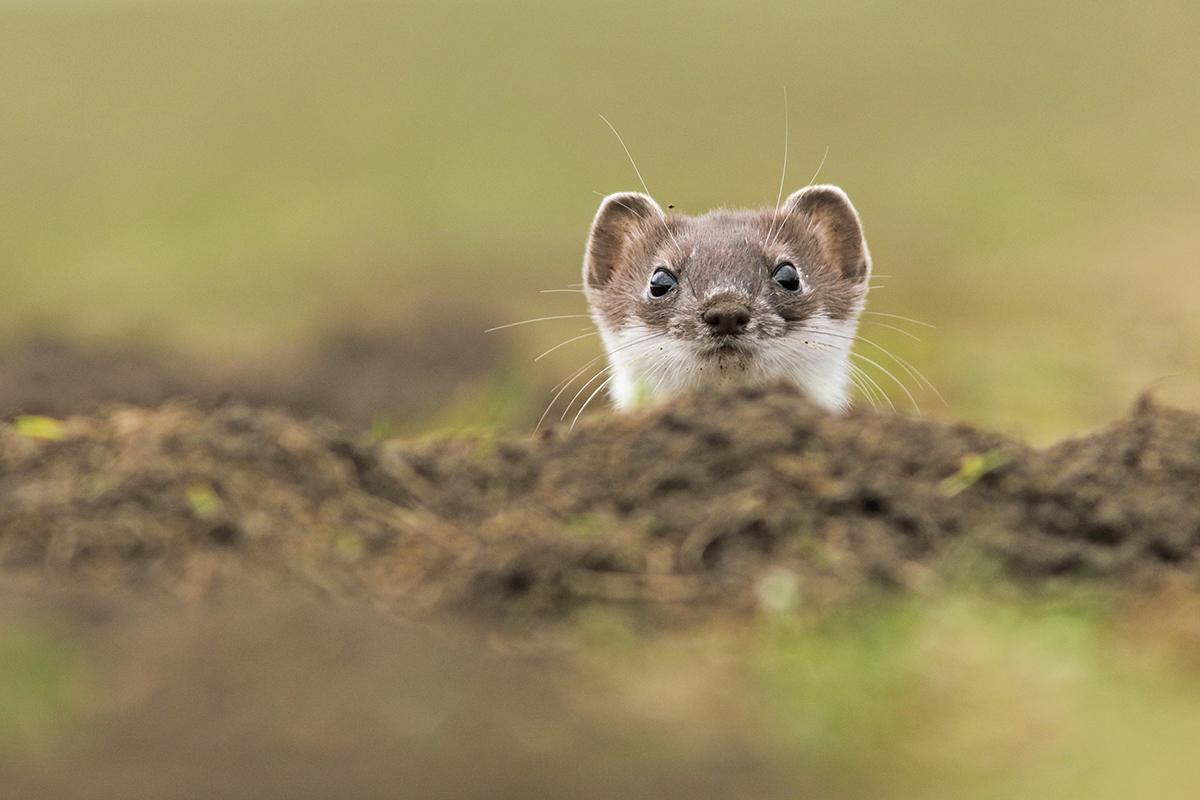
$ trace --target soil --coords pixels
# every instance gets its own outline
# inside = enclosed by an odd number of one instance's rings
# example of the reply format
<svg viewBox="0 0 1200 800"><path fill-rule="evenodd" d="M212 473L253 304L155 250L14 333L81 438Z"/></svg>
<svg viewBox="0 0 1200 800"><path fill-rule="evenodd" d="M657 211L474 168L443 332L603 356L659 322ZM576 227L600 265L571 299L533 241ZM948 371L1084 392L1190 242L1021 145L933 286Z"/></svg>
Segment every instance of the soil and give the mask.
<svg viewBox="0 0 1200 800"><path fill-rule="evenodd" d="M209 403L236 398L255 406L275 406L303 417L319 415L364 429L384 417L412 430L436 415L461 387L492 379L504 366L512 345L501 332L479 335L490 325L488 316L475 312L472 326L420 324L409 328L382 329L334 327L288 349L255 359L222 361L170 352L143 342L116 340L75 341L48 332L23 335L0 349L0 419L22 414L65 415L94 412L115 402L153 407L175 397L190 397ZM438 309L427 312L436 320Z"/></svg>
<svg viewBox="0 0 1200 800"><path fill-rule="evenodd" d="M545 664L499 656L478 637L542 630L596 608L620 608L656 625L692 625L796 607L822 609L877 592L927 592L965 575L994 574L1030 584L1079 576L1127 591L1200 576L1200 415L1141 400L1128 416L1088 436L1041 450L971 427L864 409L833 417L786 388L701 394L632 415L599 414L528 437L461 436L375 441L364 430L375 411L354 386L383 386L378 365L394 362L429 379L413 407L437 402L439 388L495 365L500 355L410 364L393 343L350 339L308 362L327 377L220 393L151 357L35 340L0 362L10 377L0 434L0 598L18 630L61 630L110 677L104 705L84 709L89 734L72 744L71 768L39 758L38 735L23 733L20 759L0 759L0 780L41 797L84 797L99 784L122 796L688 797L773 796L771 771L729 742L658 761L629 755L672 741L640 729L620 735L579 721ZM445 631L475 630L467 645Z"/></svg>

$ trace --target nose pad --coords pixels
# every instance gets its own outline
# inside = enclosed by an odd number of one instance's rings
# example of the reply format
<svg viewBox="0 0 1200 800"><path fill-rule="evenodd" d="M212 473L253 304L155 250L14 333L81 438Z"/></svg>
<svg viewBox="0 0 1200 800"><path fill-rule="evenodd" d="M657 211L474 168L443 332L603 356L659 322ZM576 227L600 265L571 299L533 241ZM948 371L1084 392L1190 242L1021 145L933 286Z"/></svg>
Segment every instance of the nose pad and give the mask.
<svg viewBox="0 0 1200 800"><path fill-rule="evenodd" d="M702 312L702 319L708 325L711 332L715 334L734 335L744 333L751 317L750 309L746 304L726 297L711 304Z"/></svg>

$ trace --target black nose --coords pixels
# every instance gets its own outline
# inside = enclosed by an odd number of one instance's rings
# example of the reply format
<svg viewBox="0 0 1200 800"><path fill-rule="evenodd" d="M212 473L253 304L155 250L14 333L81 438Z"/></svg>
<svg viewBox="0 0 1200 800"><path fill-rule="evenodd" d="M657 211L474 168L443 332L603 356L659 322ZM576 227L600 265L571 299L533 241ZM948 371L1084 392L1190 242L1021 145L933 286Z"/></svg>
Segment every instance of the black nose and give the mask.
<svg viewBox="0 0 1200 800"><path fill-rule="evenodd" d="M749 322L751 317L749 308L743 303L727 299L716 302L704 310L702 318L714 334L740 334L744 332Z"/></svg>

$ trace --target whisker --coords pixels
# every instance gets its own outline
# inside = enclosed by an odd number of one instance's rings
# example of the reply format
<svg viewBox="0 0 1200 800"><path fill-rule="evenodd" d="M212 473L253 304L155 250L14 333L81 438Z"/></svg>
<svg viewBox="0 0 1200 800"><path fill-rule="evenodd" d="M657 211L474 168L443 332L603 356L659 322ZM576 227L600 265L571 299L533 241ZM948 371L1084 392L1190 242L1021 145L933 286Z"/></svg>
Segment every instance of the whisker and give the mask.
<svg viewBox="0 0 1200 800"><path fill-rule="evenodd" d="M566 388L595 363L605 357L606 354L602 354L590 360L557 386L558 390L547 409L547 413L551 409ZM572 398L565 408L560 420L565 419L566 415L579 397L597 377L612 369L612 366L606 366L586 382ZM657 334L651 333L626 343L612 350L608 355L614 354L643 343L653 338ZM632 364L641 359L635 359Z"/></svg>
<svg viewBox="0 0 1200 800"><path fill-rule="evenodd" d="M943 404L949 407L949 405L936 388L916 367L906 360L898 356L871 340L865 337L859 336L858 338L866 344L874 347L897 363L903 369L917 382L919 386L923 384L936 395Z"/></svg>
<svg viewBox="0 0 1200 800"><path fill-rule="evenodd" d="M593 399L616 377L615 374L611 375L597 387L580 408L573 419L568 431L571 431L581 415Z"/></svg>
<svg viewBox="0 0 1200 800"><path fill-rule="evenodd" d="M903 390L913 405L919 417L921 414L920 408L911 392L907 388L896 376L877 362L867 357L860 353L852 352L851 355L860 359L874 366L885 374Z"/></svg>
<svg viewBox="0 0 1200 800"><path fill-rule="evenodd" d="M783 95L785 118L785 134L783 166L775 210L766 240L767 246L769 246L774 236L774 225L782 199L782 194L784 189L786 178L788 155L789 137L789 120L786 83L783 87Z"/></svg>
<svg viewBox="0 0 1200 800"><path fill-rule="evenodd" d="M578 399L592 384L595 381L607 372L611 371L611 367L606 365L603 369L600 370L587 381L580 388L568 403L559 419L564 420L570 409Z"/></svg>
<svg viewBox="0 0 1200 800"><path fill-rule="evenodd" d="M861 341L866 344L874 347L893 360L919 385L923 383L927 386L945 403L944 399L924 376L910 364L875 342L860 335L856 337L831 331L819 331L820 335L851 341ZM858 352L851 351L850 355L871 364L883 372L905 392L917 413L921 416L921 410L913 395L903 383L892 373L876 361Z"/></svg>
<svg viewBox="0 0 1200 800"><path fill-rule="evenodd" d="M539 431L549 412L554 406L561 395L566 388L566 384L555 393L550 402L542 413L536 425L534 431L535 435Z"/></svg>
<svg viewBox="0 0 1200 800"><path fill-rule="evenodd" d="M864 323L878 326L886 328L901 334L919 342L922 340L914 334L896 326L872 320L863 320Z"/></svg>
<svg viewBox="0 0 1200 800"><path fill-rule="evenodd" d="M657 380L653 388L647 394L648 397L653 397L657 395L664 383L671 373L672 368L679 370L683 369L682 365L676 364L667 359L656 361L641 377L642 382L647 382L657 376Z"/></svg>
<svg viewBox="0 0 1200 800"><path fill-rule="evenodd" d="M592 336L600 335L598 330L593 330L571 338L564 341L547 350L533 360L535 362L540 360L547 355L564 346L573 342Z"/></svg>
<svg viewBox="0 0 1200 800"><path fill-rule="evenodd" d="M609 120L601 114L600 117L615 135L627 155L644 190L647 195L651 195L637 165L623 139Z"/></svg>
<svg viewBox="0 0 1200 800"><path fill-rule="evenodd" d="M590 379L584 384L567 405L560 419L563 420L575 402L592 383L594 381L606 372L613 372L596 390L581 407L579 414L582 410L600 390L616 377L616 373L611 365L599 371ZM632 364L650 355L646 353L630 362ZM578 419L578 412L575 418Z"/></svg>
<svg viewBox="0 0 1200 800"><path fill-rule="evenodd" d="M796 205L792 205L786 215L780 220L778 225L775 229L775 235L768 238L764 246L765 247L770 247L775 236L782 234L784 227L790 218L795 209Z"/></svg>
<svg viewBox="0 0 1200 800"><path fill-rule="evenodd" d="M828 144L817 169L808 183L807 186L811 186L815 184L815 182L821 171L825 163L831 147Z"/></svg>
<svg viewBox="0 0 1200 800"><path fill-rule="evenodd" d="M927 385L937 394L937 390L932 387L927 380L914 367L875 342L860 335L856 336L851 336L830 331L821 331L822 335L853 341L861 341L876 348L900 365L919 385L923 382ZM920 416L920 409L910 391L890 372L880 364L860 353L851 351L851 355L859 358L875 366L885 373L905 391L917 412Z"/></svg>
<svg viewBox="0 0 1200 800"><path fill-rule="evenodd" d="M852 382L866 398L874 410L879 408L879 393L867 383L865 374L857 365L849 364Z"/></svg>
<svg viewBox="0 0 1200 800"><path fill-rule="evenodd" d="M825 151L816 171L806 186L812 186L823 167L829 153L830 148L827 144ZM777 233L782 233L783 227L787 222L795 208L793 205L780 223L777 229ZM769 238L767 243L768 247L772 242Z"/></svg>
<svg viewBox="0 0 1200 800"><path fill-rule="evenodd" d="M612 350L598 355L591 359L564 380L555 386L552 390L571 382L589 367L608 355L616 354L630 348L641 344L653 338L656 334L650 333L643 336L625 343L617 347Z"/></svg>
<svg viewBox="0 0 1200 800"><path fill-rule="evenodd" d="M539 430L547 415L557 402L560 397L570 385L592 365L604 356L602 355L591 359L552 389L555 392L550 402L540 417L535 429L535 433Z"/></svg>
<svg viewBox="0 0 1200 800"><path fill-rule="evenodd" d="M557 288L555 289L547 289L539 290L539 293L584 293L584 289L564 288Z"/></svg>
<svg viewBox="0 0 1200 800"><path fill-rule="evenodd" d="M563 319L590 318L590 315L584 314L572 314L570 315L558 315L520 321L497 326L485 330L484 332L493 332L499 330L537 322Z"/></svg>
<svg viewBox="0 0 1200 800"><path fill-rule="evenodd" d="M897 363L912 378L920 385L927 386L948 408L948 404L933 384L914 366L909 362L893 353L867 337L860 335L853 337L829 331L821 334L837 338L848 339L853 341L857 340L874 347ZM869 360L860 354L854 353L853 355ZM910 336L913 335L901 330L895 329ZM883 323L875 323L873 324L883 325ZM883 369L879 364L875 365ZM895 378L889 374L889 377Z"/></svg>
<svg viewBox="0 0 1200 800"><path fill-rule="evenodd" d="M854 370L873 386L882 396L892 411L896 411L895 405L890 399L887 394L882 388L870 375L860 368L854 365Z"/></svg>
<svg viewBox="0 0 1200 800"><path fill-rule="evenodd" d="M786 83L783 87L783 97L785 117L785 130L784 153L783 166L778 194L777 197L776 212L781 204L783 190L785 185L787 168L789 139L789 118Z"/></svg>
<svg viewBox="0 0 1200 800"><path fill-rule="evenodd" d="M637 165L623 139L609 120L601 114L600 117L615 135L624 150L632 165L646 195L652 196ZM675 246L682 252L682 248L679 243L670 227L664 224L665 229Z"/></svg>
<svg viewBox="0 0 1200 800"><path fill-rule="evenodd" d="M564 388L571 383L581 374L598 361L604 358L604 353L591 359L558 384L552 387L552 391Z"/></svg>
<svg viewBox="0 0 1200 800"><path fill-rule="evenodd" d="M936 326L931 324L900 315L875 311L864 310L862 313L871 315L887 317L897 319L919 325L932 329L936 329Z"/></svg>

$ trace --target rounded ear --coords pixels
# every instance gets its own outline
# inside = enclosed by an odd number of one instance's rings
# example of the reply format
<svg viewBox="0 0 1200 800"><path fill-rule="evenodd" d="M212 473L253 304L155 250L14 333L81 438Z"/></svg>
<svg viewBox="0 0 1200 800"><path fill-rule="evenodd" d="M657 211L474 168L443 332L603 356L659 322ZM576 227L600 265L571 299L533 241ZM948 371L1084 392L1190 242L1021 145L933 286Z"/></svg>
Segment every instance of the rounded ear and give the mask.
<svg viewBox="0 0 1200 800"><path fill-rule="evenodd" d="M784 203L783 214L806 220L818 239L823 253L833 267L839 270L844 278L857 282L864 282L869 278L871 265L869 254L858 215L846 194L838 187L827 185L808 186L792 194Z"/></svg>
<svg viewBox="0 0 1200 800"><path fill-rule="evenodd" d="M607 284L616 268L629 236L653 221L665 218L665 214L659 205L648 195L631 192L611 194L604 199L592 224L585 256L583 274L585 287L597 287Z"/></svg>

